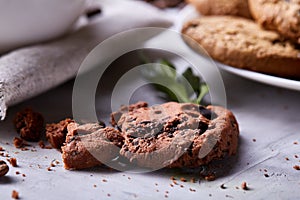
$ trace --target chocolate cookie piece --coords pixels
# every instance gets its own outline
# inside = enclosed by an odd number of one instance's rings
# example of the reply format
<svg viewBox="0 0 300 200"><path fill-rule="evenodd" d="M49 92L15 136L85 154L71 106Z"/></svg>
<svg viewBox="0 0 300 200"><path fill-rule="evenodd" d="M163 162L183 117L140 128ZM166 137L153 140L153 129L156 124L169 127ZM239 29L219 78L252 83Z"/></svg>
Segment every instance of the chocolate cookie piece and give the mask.
<svg viewBox="0 0 300 200"><path fill-rule="evenodd" d="M125 140L124 144L119 153L129 159L131 163L135 163L137 166L142 167L157 169L164 167L197 167L201 165L206 164L215 159L224 157L226 155L230 155L235 154L237 149L239 132L237 123L235 118L231 112L221 107L210 106L206 108L195 104L170 102L165 104L149 107L143 107L123 113L115 125L121 130Z"/></svg>
<svg viewBox="0 0 300 200"><path fill-rule="evenodd" d="M91 124L79 125L75 123L70 123L68 126L68 132L66 142L62 148L62 157L65 169L83 169L102 165L104 163L109 162L119 155L119 150L123 143L124 138L121 135L119 131L109 127L105 128L97 124Z"/></svg>
<svg viewBox="0 0 300 200"><path fill-rule="evenodd" d="M251 14L250 13L248 4L248 0L187 0L187 2L195 6L198 11L203 15L232 15L239 16L247 18L251 18Z"/></svg>
<svg viewBox="0 0 300 200"><path fill-rule="evenodd" d="M66 139L67 132L68 132L67 128L68 124L75 122L71 119L67 118L57 123L46 124L46 137L49 142L53 148L60 149L61 147L64 143Z"/></svg>
<svg viewBox="0 0 300 200"><path fill-rule="evenodd" d="M40 113L36 112L29 108L27 108L17 113L13 121L17 131L20 135L21 138L28 141L37 141L40 139L44 126L44 119L42 115Z"/></svg>
<svg viewBox="0 0 300 200"><path fill-rule="evenodd" d="M184 40L193 48L202 53L204 48L213 59L231 66L283 77L294 78L300 78L300 51L297 46L288 41L282 40L282 38L277 32L263 30L259 25L250 20L242 18L230 16L206 16L186 22L182 30Z"/></svg>
<svg viewBox="0 0 300 200"><path fill-rule="evenodd" d="M300 0L249 0L249 7L254 19L263 27L270 30L274 30L281 34L281 35L294 41L300 43Z"/></svg>

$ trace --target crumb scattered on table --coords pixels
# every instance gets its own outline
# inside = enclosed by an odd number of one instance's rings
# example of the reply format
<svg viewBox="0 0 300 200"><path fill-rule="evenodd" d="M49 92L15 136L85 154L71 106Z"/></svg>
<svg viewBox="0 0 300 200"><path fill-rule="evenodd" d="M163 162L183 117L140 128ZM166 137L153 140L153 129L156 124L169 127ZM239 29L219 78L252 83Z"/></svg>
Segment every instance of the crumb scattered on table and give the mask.
<svg viewBox="0 0 300 200"><path fill-rule="evenodd" d="M300 166L298 165L296 165L292 167L296 170L300 170Z"/></svg>
<svg viewBox="0 0 300 200"><path fill-rule="evenodd" d="M9 162L13 167L17 167L18 166L17 163L17 159L15 158L11 158L7 160L9 161Z"/></svg>
<svg viewBox="0 0 300 200"><path fill-rule="evenodd" d="M17 113L13 121L16 129L22 139L29 141L38 141L44 128L44 120L43 116L39 113L34 111L30 108L27 108Z"/></svg>
<svg viewBox="0 0 300 200"><path fill-rule="evenodd" d="M12 193L11 197L14 199L19 199L19 193L15 190L13 190Z"/></svg>
<svg viewBox="0 0 300 200"><path fill-rule="evenodd" d="M17 137L16 136L13 140L13 143L16 148L22 148L28 144L22 139Z"/></svg>
<svg viewBox="0 0 300 200"><path fill-rule="evenodd" d="M246 182L242 182L241 187L243 190L248 190L249 189Z"/></svg>
<svg viewBox="0 0 300 200"><path fill-rule="evenodd" d="M216 178L215 174L210 174L204 177L206 179L204 180L210 181L214 181Z"/></svg>
<svg viewBox="0 0 300 200"><path fill-rule="evenodd" d="M181 176L180 181L184 182L188 181L183 177L182 178Z"/></svg>

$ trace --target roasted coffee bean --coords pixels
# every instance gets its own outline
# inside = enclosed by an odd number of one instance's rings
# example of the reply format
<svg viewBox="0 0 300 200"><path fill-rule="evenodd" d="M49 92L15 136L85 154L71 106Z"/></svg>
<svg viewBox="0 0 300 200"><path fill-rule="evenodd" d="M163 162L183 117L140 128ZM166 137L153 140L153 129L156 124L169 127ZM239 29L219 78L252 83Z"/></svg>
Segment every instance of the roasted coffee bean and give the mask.
<svg viewBox="0 0 300 200"><path fill-rule="evenodd" d="M5 176L9 170L9 168L5 161L1 160L0 161L0 177Z"/></svg>

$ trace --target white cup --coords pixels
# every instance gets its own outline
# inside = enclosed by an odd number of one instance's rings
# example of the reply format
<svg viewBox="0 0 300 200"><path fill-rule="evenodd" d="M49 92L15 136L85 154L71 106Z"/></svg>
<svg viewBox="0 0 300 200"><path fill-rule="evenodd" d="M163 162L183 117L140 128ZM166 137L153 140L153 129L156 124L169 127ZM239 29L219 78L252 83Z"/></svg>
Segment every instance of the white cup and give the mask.
<svg viewBox="0 0 300 200"><path fill-rule="evenodd" d="M86 0L0 0L0 54L22 46L45 41L58 37L64 34L69 30L70 30L79 17L83 12L86 6Z"/></svg>

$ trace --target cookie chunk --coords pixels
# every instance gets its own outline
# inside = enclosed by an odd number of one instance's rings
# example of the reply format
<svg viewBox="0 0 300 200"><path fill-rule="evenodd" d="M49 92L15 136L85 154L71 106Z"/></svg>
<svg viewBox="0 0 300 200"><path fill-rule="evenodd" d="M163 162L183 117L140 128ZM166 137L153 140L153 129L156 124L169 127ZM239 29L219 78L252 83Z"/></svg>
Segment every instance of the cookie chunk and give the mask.
<svg viewBox="0 0 300 200"><path fill-rule="evenodd" d="M223 108L212 106L205 107L194 104L169 102L161 105L146 107L141 107L127 112L123 112L122 116L117 120L116 125L123 135L125 139L124 144L119 153L131 161L130 162L142 167L157 169L164 167L197 167L201 165L206 164L215 159L219 159L227 155L232 155L236 153L238 144L238 139L239 131L237 121L231 112Z"/></svg>
<svg viewBox="0 0 300 200"><path fill-rule="evenodd" d="M91 124L79 125L75 123L70 123L68 126L68 132L66 142L62 148L62 157L65 169L83 169L97 166L101 166L103 162L104 163L109 162L115 158L119 155L119 150L123 143L124 138L121 135L119 131L109 127L105 128L98 124Z"/></svg>
<svg viewBox="0 0 300 200"><path fill-rule="evenodd" d="M249 7L254 19L263 27L270 30L274 30L280 33L281 35L294 41L300 43L300 0L249 0Z"/></svg>
<svg viewBox="0 0 300 200"><path fill-rule="evenodd" d="M40 113L36 112L29 108L27 108L17 113L14 119L14 124L18 133L19 133L21 138L28 141L37 141L40 139L44 126L44 119L42 115Z"/></svg>
<svg viewBox="0 0 300 200"><path fill-rule="evenodd" d="M187 2L195 6L198 11L203 15L232 15L239 16L247 18L251 18L251 16L248 5L248 0L187 0Z"/></svg>
<svg viewBox="0 0 300 200"><path fill-rule="evenodd" d="M58 123L56 123L46 124L46 137L49 142L53 148L60 149L64 142L65 142L67 133L68 132L67 128L68 124L75 122L71 119L67 118L68 119L63 120Z"/></svg>
<svg viewBox="0 0 300 200"><path fill-rule="evenodd" d="M250 20L242 18L230 16L207 16L189 21L185 24L182 30L184 40L193 48L202 53L204 48L213 59L229 65L233 67L241 68L278 76L292 78L300 78L300 50L296 45L288 41L282 40L282 38L277 32L263 30L259 25Z"/></svg>

